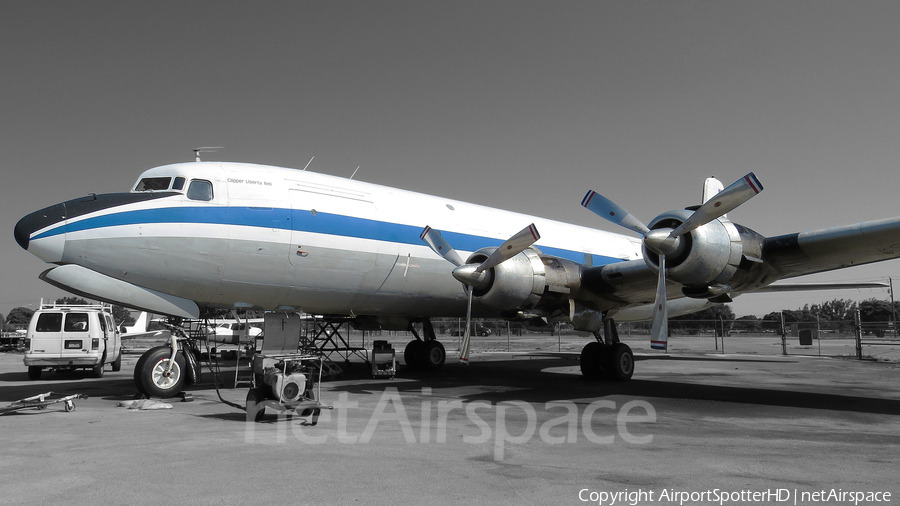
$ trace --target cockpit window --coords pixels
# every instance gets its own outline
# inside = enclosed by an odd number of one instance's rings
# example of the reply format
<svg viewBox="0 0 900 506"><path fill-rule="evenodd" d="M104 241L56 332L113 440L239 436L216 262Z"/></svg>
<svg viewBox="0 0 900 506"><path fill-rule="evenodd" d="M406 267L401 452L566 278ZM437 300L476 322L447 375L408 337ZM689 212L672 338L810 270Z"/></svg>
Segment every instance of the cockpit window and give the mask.
<svg viewBox="0 0 900 506"><path fill-rule="evenodd" d="M185 181L185 177L176 177L172 186L172 189L178 191L183 190Z"/></svg>
<svg viewBox="0 0 900 506"><path fill-rule="evenodd" d="M150 178L144 178L139 181L134 191L140 192L147 191L163 191L168 190L171 179L170 177L154 177Z"/></svg>
<svg viewBox="0 0 900 506"><path fill-rule="evenodd" d="M201 180L193 180L190 184L187 193L187 197L192 200L209 201L213 199L213 190L212 185L209 181Z"/></svg>

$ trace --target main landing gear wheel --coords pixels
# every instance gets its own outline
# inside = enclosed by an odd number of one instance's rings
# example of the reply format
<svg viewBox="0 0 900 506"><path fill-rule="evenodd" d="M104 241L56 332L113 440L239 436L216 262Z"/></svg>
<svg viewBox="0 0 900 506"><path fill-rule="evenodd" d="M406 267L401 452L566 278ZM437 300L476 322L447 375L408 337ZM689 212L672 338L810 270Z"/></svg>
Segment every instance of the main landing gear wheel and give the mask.
<svg viewBox="0 0 900 506"><path fill-rule="evenodd" d="M404 361L406 365L412 368L428 370L437 370L444 366L446 358L446 352L444 346L439 341L433 340L424 341L414 340L408 343L404 351Z"/></svg>
<svg viewBox="0 0 900 506"><path fill-rule="evenodd" d="M418 357L424 350L424 342L417 339L409 342L405 348L404 353L404 363L411 368L417 368L419 361Z"/></svg>
<svg viewBox="0 0 900 506"><path fill-rule="evenodd" d="M604 345L596 340L587 344L583 349L580 356L580 366L583 376L590 379L600 379L603 375L604 349Z"/></svg>
<svg viewBox="0 0 900 506"><path fill-rule="evenodd" d="M432 341L425 341L419 356L420 366L427 370L435 370L439 369L445 364L446 354L444 346L438 341L430 340Z"/></svg>
<svg viewBox="0 0 900 506"><path fill-rule="evenodd" d="M177 353L171 371L167 373L170 361L171 348L167 346L158 346L150 349L142 355L135 366L134 377L136 385L140 392L151 397L167 398L176 396L182 391L185 380L185 359L181 352Z"/></svg>
<svg viewBox="0 0 900 506"><path fill-rule="evenodd" d="M612 379L616 381L625 381L630 380L634 372L634 358L630 347L623 343L617 343L611 347L608 351L607 359L608 363L608 370Z"/></svg>
<svg viewBox="0 0 900 506"><path fill-rule="evenodd" d="M583 376L590 379L608 378L617 381L625 381L630 380L634 372L634 358L630 347L623 343L617 343L608 347L600 342L596 341L587 344L583 349L580 358L580 365Z"/></svg>

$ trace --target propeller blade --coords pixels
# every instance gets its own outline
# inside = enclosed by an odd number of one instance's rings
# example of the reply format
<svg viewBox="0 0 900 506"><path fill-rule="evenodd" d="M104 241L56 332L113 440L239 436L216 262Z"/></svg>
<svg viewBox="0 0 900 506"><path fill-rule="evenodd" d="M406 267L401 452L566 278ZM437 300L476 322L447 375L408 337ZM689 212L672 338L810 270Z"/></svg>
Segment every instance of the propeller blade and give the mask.
<svg viewBox="0 0 900 506"><path fill-rule="evenodd" d="M483 272L520 253L529 247L535 242L540 239L540 235L537 230L535 225L531 224L507 240L490 255L487 260L475 269L475 272Z"/></svg>
<svg viewBox="0 0 900 506"><path fill-rule="evenodd" d="M469 361L469 346L470 340L471 318L472 303L474 290L471 286L465 285L468 297L466 324L466 328L463 341L460 352L459 361L468 365Z"/></svg>
<svg viewBox="0 0 900 506"><path fill-rule="evenodd" d="M752 172L723 190L708 200L702 205L686 220L671 232L670 237L676 237L702 226L726 214L759 193L764 188Z"/></svg>
<svg viewBox="0 0 900 506"><path fill-rule="evenodd" d="M659 277L656 297L653 315L653 319L651 335L651 348L663 350L667 350L668 323L667 308L667 301L665 279L665 255L659 255Z"/></svg>
<svg viewBox="0 0 900 506"><path fill-rule="evenodd" d="M440 256L452 263L458 267L464 263L458 254L442 236L440 232L431 228L430 226L426 226L421 235L420 238L429 245L432 250Z"/></svg>
<svg viewBox="0 0 900 506"><path fill-rule="evenodd" d="M619 206L605 197L592 190L588 191L582 202L582 206L601 217L611 222L625 227L635 231L642 235L642 236L648 232L648 228L639 220Z"/></svg>

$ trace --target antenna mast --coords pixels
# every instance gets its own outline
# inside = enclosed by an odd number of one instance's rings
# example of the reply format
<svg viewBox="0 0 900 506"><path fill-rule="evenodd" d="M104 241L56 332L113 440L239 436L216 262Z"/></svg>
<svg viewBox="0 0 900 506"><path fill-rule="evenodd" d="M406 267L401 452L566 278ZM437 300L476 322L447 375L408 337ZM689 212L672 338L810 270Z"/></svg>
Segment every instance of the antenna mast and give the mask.
<svg viewBox="0 0 900 506"><path fill-rule="evenodd" d="M205 152L214 152L219 149L223 149L223 147L201 147L193 149L195 157L195 162L201 162L200 153Z"/></svg>

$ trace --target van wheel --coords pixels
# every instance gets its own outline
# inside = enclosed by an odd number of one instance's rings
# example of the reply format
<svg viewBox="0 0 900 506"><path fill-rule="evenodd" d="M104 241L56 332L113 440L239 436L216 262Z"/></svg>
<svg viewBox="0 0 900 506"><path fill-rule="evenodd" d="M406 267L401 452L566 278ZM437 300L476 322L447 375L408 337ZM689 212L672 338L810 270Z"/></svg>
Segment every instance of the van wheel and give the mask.
<svg viewBox="0 0 900 506"><path fill-rule="evenodd" d="M121 370L122 360L122 353L121 350L117 358L113 363L112 361L112 371L117 372Z"/></svg>
<svg viewBox="0 0 900 506"><path fill-rule="evenodd" d="M104 363L102 362L92 368L91 367L92 376L96 378L102 378L104 374Z"/></svg>
<svg viewBox="0 0 900 506"><path fill-rule="evenodd" d="M150 349L142 355L135 366L134 375L135 382L139 391L151 397L169 398L178 395L183 389L185 378L185 359L181 352L175 354L175 362L170 373L166 374L170 362L171 348L167 346L158 346Z"/></svg>
<svg viewBox="0 0 900 506"><path fill-rule="evenodd" d="M28 376L30 380L39 380L41 376L42 372L42 367L38 366L28 366Z"/></svg>

